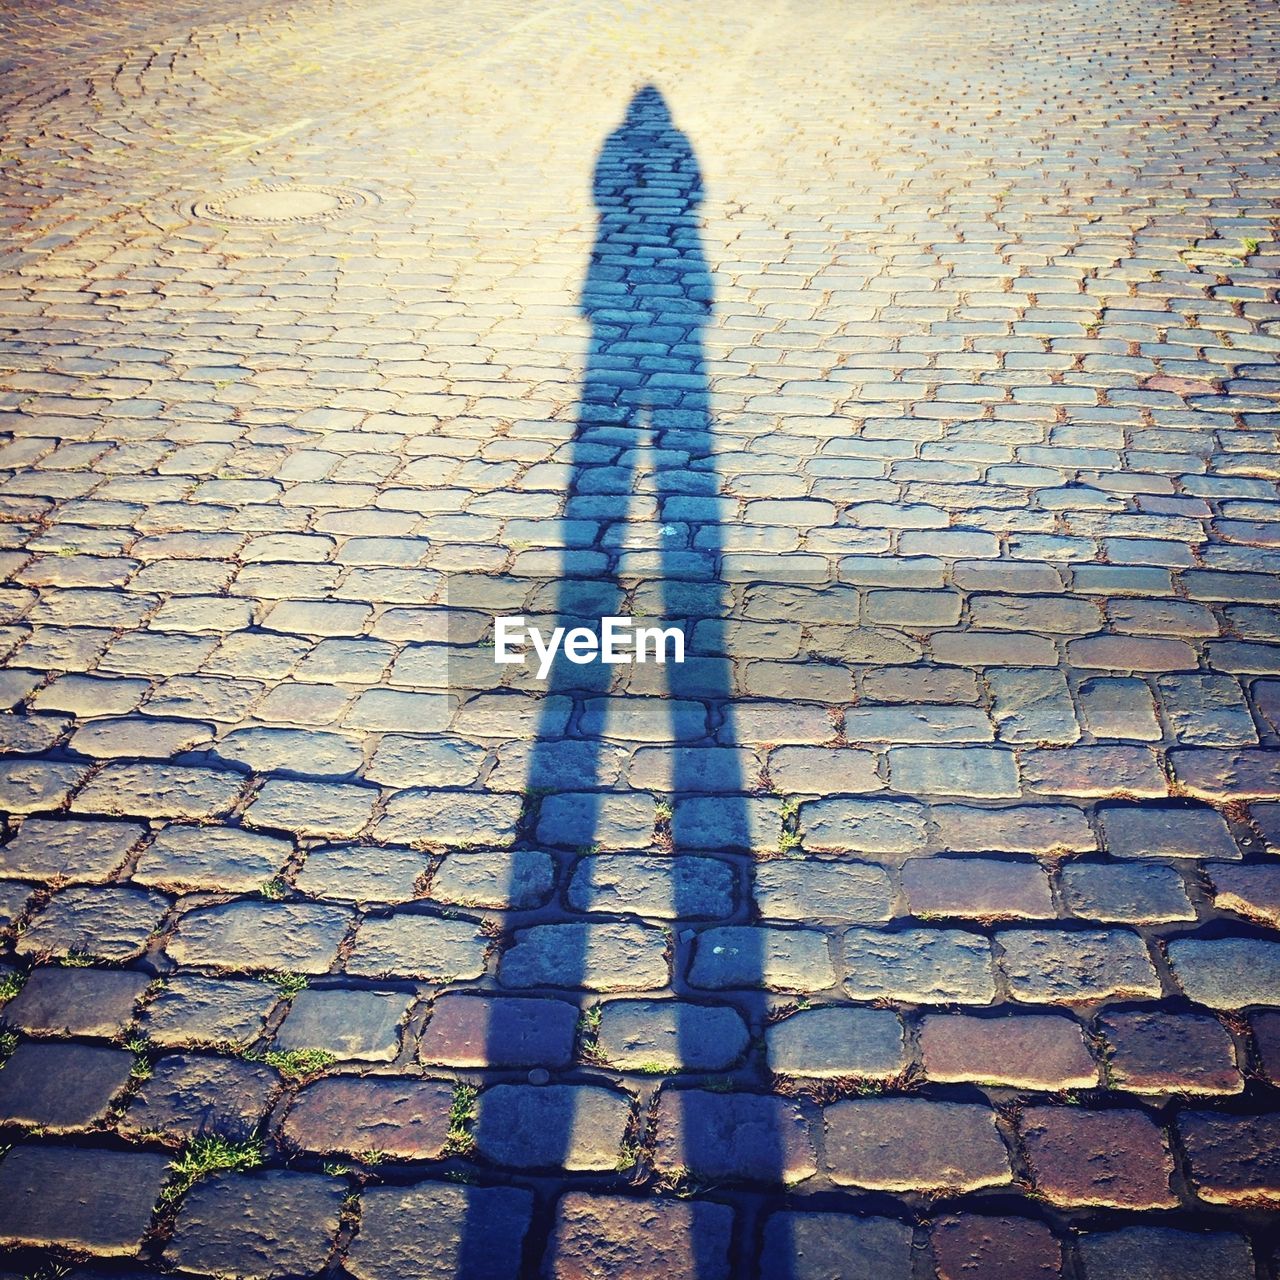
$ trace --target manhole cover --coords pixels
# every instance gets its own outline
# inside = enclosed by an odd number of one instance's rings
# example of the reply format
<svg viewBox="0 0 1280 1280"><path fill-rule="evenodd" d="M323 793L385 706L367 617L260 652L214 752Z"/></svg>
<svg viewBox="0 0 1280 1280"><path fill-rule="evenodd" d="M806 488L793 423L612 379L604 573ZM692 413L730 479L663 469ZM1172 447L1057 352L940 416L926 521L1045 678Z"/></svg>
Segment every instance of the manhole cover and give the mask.
<svg viewBox="0 0 1280 1280"><path fill-rule="evenodd" d="M328 221L354 210L378 202L371 193L356 188L301 184L281 181L260 183L235 189L195 201L190 211L200 218L229 224L271 227L314 223Z"/></svg>

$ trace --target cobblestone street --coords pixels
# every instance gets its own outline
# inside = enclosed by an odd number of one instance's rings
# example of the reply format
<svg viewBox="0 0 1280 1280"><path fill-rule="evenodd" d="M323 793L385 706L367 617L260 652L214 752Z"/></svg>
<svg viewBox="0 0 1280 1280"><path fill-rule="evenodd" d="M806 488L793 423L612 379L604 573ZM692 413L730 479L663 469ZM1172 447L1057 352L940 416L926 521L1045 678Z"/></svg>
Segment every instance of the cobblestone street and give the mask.
<svg viewBox="0 0 1280 1280"><path fill-rule="evenodd" d="M551 2L7 0L0 5L0 1041L0 1280L185 1277L481 1280L1280 1280L1280 222L1280 8L1266 0L831 0ZM679 621L690 645L684 665L493 665L495 616Z"/></svg>

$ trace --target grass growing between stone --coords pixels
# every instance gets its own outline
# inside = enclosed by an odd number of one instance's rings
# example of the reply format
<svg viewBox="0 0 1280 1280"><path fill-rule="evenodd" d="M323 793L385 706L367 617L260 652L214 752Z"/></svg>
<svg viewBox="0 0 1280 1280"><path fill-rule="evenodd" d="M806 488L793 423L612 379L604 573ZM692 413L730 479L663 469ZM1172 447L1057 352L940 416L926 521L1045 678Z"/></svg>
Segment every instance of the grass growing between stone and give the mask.
<svg viewBox="0 0 1280 1280"><path fill-rule="evenodd" d="M475 1140L469 1128L475 1117L475 1105L478 1093L476 1086L459 1081L454 1087L450 1111L448 1132L445 1148L445 1155L469 1155L474 1150Z"/></svg>
<svg viewBox="0 0 1280 1280"><path fill-rule="evenodd" d="M265 1160L265 1150L260 1138L238 1143L217 1136L207 1136L194 1138L170 1165L171 1179L161 1195L161 1205L172 1206L198 1181L215 1173L230 1172L248 1172L261 1166Z"/></svg>

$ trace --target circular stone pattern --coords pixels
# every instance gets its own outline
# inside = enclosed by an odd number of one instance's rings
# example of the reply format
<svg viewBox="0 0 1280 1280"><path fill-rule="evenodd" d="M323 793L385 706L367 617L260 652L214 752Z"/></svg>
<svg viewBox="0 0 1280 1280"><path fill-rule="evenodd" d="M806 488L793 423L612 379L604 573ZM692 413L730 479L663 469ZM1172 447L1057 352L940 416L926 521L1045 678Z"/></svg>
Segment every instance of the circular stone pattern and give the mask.
<svg viewBox="0 0 1280 1280"><path fill-rule="evenodd" d="M371 193L355 188L313 185L279 181L256 183L195 201L190 211L198 218L227 224L270 227L306 224L328 221L353 210L377 202Z"/></svg>

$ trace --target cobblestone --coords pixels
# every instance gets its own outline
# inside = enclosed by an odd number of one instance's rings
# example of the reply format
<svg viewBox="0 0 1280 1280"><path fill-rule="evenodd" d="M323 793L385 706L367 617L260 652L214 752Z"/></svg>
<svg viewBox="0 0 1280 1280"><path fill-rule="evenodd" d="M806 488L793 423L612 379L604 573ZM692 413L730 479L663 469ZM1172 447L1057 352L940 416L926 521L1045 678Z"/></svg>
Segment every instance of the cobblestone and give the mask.
<svg viewBox="0 0 1280 1280"><path fill-rule="evenodd" d="M830 1279L1231 1280L1274 1272L1280 822L1276 443L1275 9L1249 0L927 5L909 21L881 0L840 13L796 4L563 6L360 4L54 0L0 16L0 570L0 991L9 1151L0 1162L0 1272L76 1267L75 1280L159 1274L549 1277L652 1274ZM689 662L561 671L489 662L490 617L622 613L684 625ZM325 221L229 222L213 206L263 181L358 188L365 201ZM263 1170L201 1179L152 1217L174 1151L208 1135L262 1144Z"/></svg>

